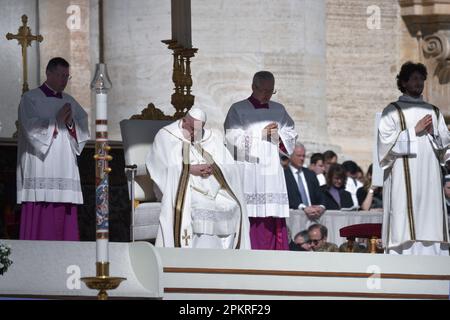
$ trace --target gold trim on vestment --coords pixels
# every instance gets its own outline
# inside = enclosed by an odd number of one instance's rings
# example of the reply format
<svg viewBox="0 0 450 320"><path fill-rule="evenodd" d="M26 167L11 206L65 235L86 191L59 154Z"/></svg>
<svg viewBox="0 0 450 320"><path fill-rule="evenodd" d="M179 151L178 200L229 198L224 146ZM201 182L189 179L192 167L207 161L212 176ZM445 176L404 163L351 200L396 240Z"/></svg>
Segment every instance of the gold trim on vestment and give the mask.
<svg viewBox="0 0 450 320"><path fill-rule="evenodd" d="M221 187L225 189L230 196L236 201L240 208L239 231L238 238L235 249L239 249L240 247L241 236L242 226L242 207L240 202L231 189L228 184L220 168L214 161L213 157L198 144L194 144L195 148L199 153L205 159L207 163L211 165L213 170L213 175L217 180L221 186Z"/></svg>
<svg viewBox="0 0 450 320"><path fill-rule="evenodd" d="M411 183L410 171L408 155L402 156L403 160L403 164L405 180L406 193L407 197L408 220L411 240L416 240L414 221L412 196ZM406 123L403 112L398 104L394 102L393 104L397 110L400 118L401 130L402 131L406 130Z"/></svg>
<svg viewBox="0 0 450 320"><path fill-rule="evenodd" d="M174 218L174 247L181 247L181 237L182 217L187 187L189 180L190 167L189 152L189 145L187 142L183 142L182 151L182 156L183 160L182 167L182 173L181 173L176 196Z"/></svg>
<svg viewBox="0 0 450 320"><path fill-rule="evenodd" d="M441 197L443 220L443 240L444 242L448 242L448 228L446 220L446 209L445 207L446 205L444 197L444 192L441 192ZM437 106L432 105L433 108L436 115L437 122L439 125L439 117L440 113L439 108L435 107ZM440 170L441 180L441 185L443 185L444 179L442 172L442 170ZM438 164L440 164L439 152L435 152L436 156L437 156Z"/></svg>

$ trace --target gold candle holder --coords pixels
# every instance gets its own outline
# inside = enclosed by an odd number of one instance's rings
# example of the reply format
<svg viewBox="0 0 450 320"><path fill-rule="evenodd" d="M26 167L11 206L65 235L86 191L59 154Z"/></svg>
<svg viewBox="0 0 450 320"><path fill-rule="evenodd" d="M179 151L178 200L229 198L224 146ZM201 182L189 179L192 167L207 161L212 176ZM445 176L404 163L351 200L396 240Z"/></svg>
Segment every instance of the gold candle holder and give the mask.
<svg viewBox="0 0 450 320"><path fill-rule="evenodd" d="M126 278L118 277L109 277L109 262L96 262L96 277L85 277L80 279L83 281L89 289L100 290L97 296L98 300L107 300L108 298L107 290L114 290L119 286L122 281L126 280Z"/></svg>

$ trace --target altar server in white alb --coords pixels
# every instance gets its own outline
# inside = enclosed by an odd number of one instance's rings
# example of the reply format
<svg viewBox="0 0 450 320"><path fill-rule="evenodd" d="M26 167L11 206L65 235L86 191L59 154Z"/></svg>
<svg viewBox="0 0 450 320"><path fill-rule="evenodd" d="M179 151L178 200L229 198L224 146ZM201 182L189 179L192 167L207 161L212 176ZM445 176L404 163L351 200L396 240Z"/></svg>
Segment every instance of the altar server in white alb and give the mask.
<svg viewBox="0 0 450 320"><path fill-rule="evenodd" d="M249 98L233 104L228 112L224 125L227 147L241 166L245 197L250 223L250 234L252 249L289 250L286 222L285 218L289 216L289 204L283 168L280 163L280 153L288 156L292 154L296 140L297 134L294 128L294 123L282 104L270 100L274 92L275 80L273 74L267 71L261 71L254 74L252 86L252 94Z"/></svg>
<svg viewBox="0 0 450 320"><path fill-rule="evenodd" d="M20 228L20 239L31 240L79 240L77 213L77 206L83 202L77 159L89 137L88 122L87 114L74 98L63 92L70 78L68 61L58 57L50 60L46 69L46 81L42 86L26 93L22 97L19 108L19 129L17 171L17 202L22 204Z"/></svg>
<svg viewBox="0 0 450 320"><path fill-rule="evenodd" d="M450 143L450 136L442 114L438 108L424 101L422 95L427 74L426 68L423 64L408 62L402 66L397 78L398 89L404 94L397 101L388 105L383 111L378 130L378 155L381 166L384 170L383 204L384 208L383 231L383 241L389 254L449 255L449 238L446 209L443 192L443 180L441 167L444 163L444 154Z"/></svg>
<svg viewBox="0 0 450 320"><path fill-rule="evenodd" d="M198 108L193 107L185 117L159 130L155 138L147 158L147 168L151 177L163 194L161 204L160 224L157 235L156 246L171 247L194 248L234 249L250 249L249 230L249 223L244 203L240 177L234 161L223 143L223 136L217 132L204 127L206 120L206 114Z"/></svg>

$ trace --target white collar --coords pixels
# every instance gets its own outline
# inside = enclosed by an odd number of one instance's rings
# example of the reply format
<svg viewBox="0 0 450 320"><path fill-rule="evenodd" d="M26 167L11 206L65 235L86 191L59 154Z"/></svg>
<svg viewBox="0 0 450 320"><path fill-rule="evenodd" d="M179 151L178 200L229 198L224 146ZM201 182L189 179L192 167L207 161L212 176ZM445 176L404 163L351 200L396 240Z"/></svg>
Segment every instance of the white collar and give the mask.
<svg viewBox="0 0 450 320"><path fill-rule="evenodd" d="M168 126L163 128L164 129L168 132L170 133L177 138L185 142L192 143L192 142L184 137L182 130L182 121L181 119ZM203 143L210 139L212 136L212 130L205 128L203 130L203 136L201 140L199 141L194 141L194 143Z"/></svg>
<svg viewBox="0 0 450 320"><path fill-rule="evenodd" d="M302 172L303 174L303 169L305 168L298 169L291 164L289 164L289 166L294 175L296 175L299 170L301 174Z"/></svg>

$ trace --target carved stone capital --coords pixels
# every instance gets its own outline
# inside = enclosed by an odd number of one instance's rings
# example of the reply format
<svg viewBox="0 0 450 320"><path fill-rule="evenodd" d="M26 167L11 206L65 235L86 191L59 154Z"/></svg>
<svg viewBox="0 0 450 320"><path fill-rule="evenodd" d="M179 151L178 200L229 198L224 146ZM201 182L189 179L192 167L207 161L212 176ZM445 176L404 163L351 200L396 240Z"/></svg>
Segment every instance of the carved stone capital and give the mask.
<svg viewBox="0 0 450 320"><path fill-rule="evenodd" d="M425 58L430 59L435 61L432 61L435 66L434 75L438 76L439 84L446 84L450 83L450 30L441 30L433 34L427 36L423 38L422 47L423 52Z"/></svg>
<svg viewBox="0 0 450 320"><path fill-rule="evenodd" d="M450 59L450 31L445 31L441 30L436 33L423 37L422 47L425 57L431 57L435 59L439 62L442 62L446 60Z"/></svg>

